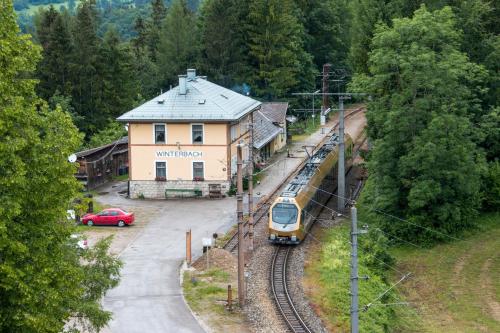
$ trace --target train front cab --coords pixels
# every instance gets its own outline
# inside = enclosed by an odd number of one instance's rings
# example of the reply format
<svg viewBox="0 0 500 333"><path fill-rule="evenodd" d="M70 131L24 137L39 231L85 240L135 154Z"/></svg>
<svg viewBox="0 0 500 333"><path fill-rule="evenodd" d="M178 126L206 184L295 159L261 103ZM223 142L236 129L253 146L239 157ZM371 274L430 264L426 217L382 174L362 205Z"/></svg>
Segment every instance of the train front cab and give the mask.
<svg viewBox="0 0 500 333"><path fill-rule="evenodd" d="M269 214L269 242L276 244L299 244L303 238L304 234L300 225L301 217L301 211L296 202L292 199L284 198L280 198L270 207Z"/></svg>

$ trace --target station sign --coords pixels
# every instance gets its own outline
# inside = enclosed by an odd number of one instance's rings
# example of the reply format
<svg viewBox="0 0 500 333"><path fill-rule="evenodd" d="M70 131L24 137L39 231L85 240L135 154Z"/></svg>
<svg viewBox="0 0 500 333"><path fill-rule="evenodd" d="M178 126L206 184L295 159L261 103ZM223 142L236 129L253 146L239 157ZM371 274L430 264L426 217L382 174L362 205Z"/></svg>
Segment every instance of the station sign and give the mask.
<svg viewBox="0 0 500 333"><path fill-rule="evenodd" d="M158 158L162 157L183 158L201 158L204 154L200 151L189 151L175 150L172 150L168 151L157 151L156 153L156 157Z"/></svg>

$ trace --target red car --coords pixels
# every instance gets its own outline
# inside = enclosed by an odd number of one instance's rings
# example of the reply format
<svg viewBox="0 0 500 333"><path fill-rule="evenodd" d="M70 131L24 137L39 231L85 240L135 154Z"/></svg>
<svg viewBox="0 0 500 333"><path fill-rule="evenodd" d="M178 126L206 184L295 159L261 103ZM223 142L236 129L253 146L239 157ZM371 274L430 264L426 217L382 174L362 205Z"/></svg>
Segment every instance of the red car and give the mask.
<svg viewBox="0 0 500 333"><path fill-rule="evenodd" d="M90 214L92 213L85 214L82 218L82 223L89 226L98 225L117 225L121 227L132 224L134 221L134 215L131 211L130 213L118 208L108 208L96 214Z"/></svg>

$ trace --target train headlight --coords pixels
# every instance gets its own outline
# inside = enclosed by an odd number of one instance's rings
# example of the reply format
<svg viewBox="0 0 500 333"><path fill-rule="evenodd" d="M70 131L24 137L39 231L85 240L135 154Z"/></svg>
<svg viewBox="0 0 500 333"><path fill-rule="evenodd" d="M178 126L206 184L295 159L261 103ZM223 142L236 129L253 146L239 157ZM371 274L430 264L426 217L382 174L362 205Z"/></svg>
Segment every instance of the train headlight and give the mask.
<svg viewBox="0 0 500 333"><path fill-rule="evenodd" d="M270 238L271 240L275 240L276 239L276 235L274 234L270 234Z"/></svg>
<svg viewBox="0 0 500 333"><path fill-rule="evenodd" d="M291 237L291 241L296 242L297 240L297 239L296 235L292 235Z"/></svg>

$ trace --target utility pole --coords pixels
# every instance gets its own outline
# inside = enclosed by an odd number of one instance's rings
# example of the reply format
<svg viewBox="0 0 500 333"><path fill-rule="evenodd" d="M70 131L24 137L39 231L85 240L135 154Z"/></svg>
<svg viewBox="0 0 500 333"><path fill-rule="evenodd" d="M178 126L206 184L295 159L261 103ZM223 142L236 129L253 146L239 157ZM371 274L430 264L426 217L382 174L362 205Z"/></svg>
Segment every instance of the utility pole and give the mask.
<svg viewBox="0 0 500 333"><path fill-rule="evenodd" d="M249 149L249 153L248 160L249 158L248 173L248 207L249 221L248 219L249 227L249 251L253 251L254 247L254 241L253 236L254 230L253 193L253 144L254 136L253 111L250 115L250 119L249 128L250 132Z"/></svg>
<svg viewBox="0 0 500 333"><path fill-rule="evenodd" d="M351 278L351 307L350 311L351 321L351 333L358 333L359 328L358 327L359 316L358 301L358 268L357 245L357 236L358 232L357 227L357 209L353 206L351 209Z"/></svg>
<svg viewBox="0 0 500 333"><path fill-rule="evenodd" d="M355 206L351 207L351 274L350 278L351 282L351 306L350 310L351 326L351 333L359 333L359 313L358 284L359 278L367 280L369 278L366 276L360 277L358 274L358 259L357 246L358 248L357 236L361 234L365 234L369 231L365 229L357 230L357 210Z"/></svg>
<svg viewBox="0 0 500 333"><path fill-rule="evenodd" d="M347 96L339 96L339 149L338 172L338 184L337 188L338 198L338 207L337 207L340 212L343 212L345 208L345 200L344 202L345 194L345 151L344 128L344 99L351 98Z"/></svg>
<svg viewBox="0 0 500 333"><path fill-rule="evenodd" d="M243 144L241 140L237 147L237 207L238 229L238 300L241 307L245 305L245 291L244 268L244 241L243 218L243 188L242 165L242 148Z"/></svg>
<svg viewBox="0 0 500 333"><path fill-rule="evenodd" d="M326 120L325 111L328 109L329 105L329 97L327 94L329 89L328 82L329 73L331 64L328 63L323 65L323 69L322 90L323 96L322 101L321 122L322 126L326 124Z"/></svg>
<svg viewBox="0 0 500 333"><path fill-rule="evenodd" d="M367 95L364 93L333 93L323 92L321 93L315 92L311 93L292 93L292 95L302 95L307 96L312 95L313 97L318 94L324 96L338 96L339 100L339 150L338 173L338 196L338 210L342 213L345 209L345 150L344 127L344 100L348 100L354 95Z"/></svg>
<svg viewBox="0 0 500 333"><path fill-rule="evenodd" d="M320 90L318 90L313 93L312 94L312 112L313 112L312 116L313 120L313 128L315 124L315 95L320 93Z"/></svg>

